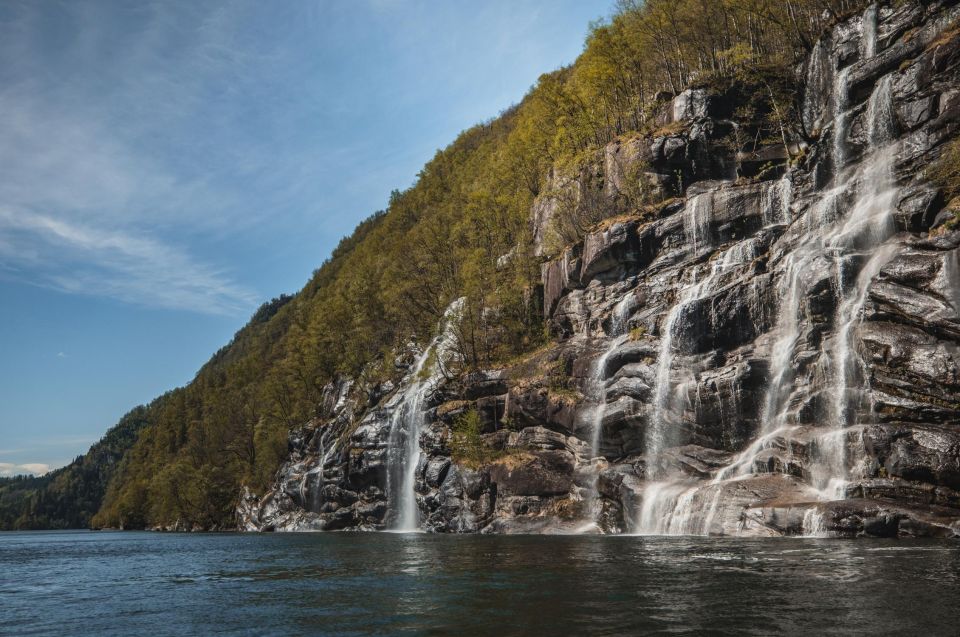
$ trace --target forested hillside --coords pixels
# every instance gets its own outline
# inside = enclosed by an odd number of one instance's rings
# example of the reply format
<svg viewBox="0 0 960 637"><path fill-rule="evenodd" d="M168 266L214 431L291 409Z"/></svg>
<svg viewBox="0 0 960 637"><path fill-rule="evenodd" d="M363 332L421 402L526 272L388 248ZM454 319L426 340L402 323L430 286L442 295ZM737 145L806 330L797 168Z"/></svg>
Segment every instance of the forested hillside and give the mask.
<svg viewBox="0 0 960 637"><path fill-rule="evenodd" d="M451 300L466 298L454 335L464 371L487 367L538 348L551 338L542 316L541 263L606 218L626 213L638 214L684 191L683 177L665 189L636 178L612 206L576 198L564 202L563 179L594 180L604 145L658 128L654 114L657 103L691 85L737 86L756 95L754 114L764 142L811 137L798 114L796 65L828 25L868 4L852 0L621 0L612 18L593 27L575 64L542 76L521 103L489 121L467 130L423 168L413 188L393 194L385 210L372 215L344 240L298 294L265 304L242 330L199 371L193 382L133 411L83 458L45 478L0 482L0 526L30 528L92 525L129 528L180 523L187 528L231 527L241 484L262 493L287 453L288 432L317 416L325 385L343 375L369 383L399 377L394 362L409 342L426 343ZM561 204L541 250L535 250L529 219L535 198L553 190Z"/></svg>

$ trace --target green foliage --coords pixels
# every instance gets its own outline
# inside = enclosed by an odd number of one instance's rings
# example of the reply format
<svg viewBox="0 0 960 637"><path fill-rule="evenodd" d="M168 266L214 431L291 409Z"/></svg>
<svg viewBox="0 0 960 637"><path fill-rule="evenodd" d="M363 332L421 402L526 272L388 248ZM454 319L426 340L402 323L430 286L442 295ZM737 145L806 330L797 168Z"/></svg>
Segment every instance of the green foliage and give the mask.
<svg viewBox="0 0 960 637"><path fill-rule="evenodd" d="M930 171L929 177L942 188L947 199L952 200L960 196L960 139L955 139L947 144L940 158Z"/></svg>
<svg viewBox="0 0 960 637"><path fill-rule="evenodd" d="M493 449L485 443L481 435L481 423L479 414L476 409L470 409L459 416L454 423L450 439L450 446L453 460L460 464L475 468L494 461L502 456L502 452Z"/></svg>
<svg viewBox="0 0 960 637"><path fill-rule="evenodd" d="M947 143L940 158L929 170L927 176L942 189L946 202L946 209L952 213L953 217L934 230L935 234L954 230L960 226L960 139L955 139Z"/></svg>

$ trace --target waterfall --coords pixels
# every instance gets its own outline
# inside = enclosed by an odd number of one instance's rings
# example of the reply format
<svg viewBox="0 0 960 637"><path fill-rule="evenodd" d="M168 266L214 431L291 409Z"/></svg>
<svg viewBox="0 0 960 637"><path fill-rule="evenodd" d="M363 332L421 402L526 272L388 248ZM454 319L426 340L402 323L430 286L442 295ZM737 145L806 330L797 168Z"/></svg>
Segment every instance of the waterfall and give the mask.
<svg viewBox="0 0 960 637"><path fill-rule="evenodd" d="M606 370L608 361L611 355L623 344L627 337L627 324L635 302L635 298L632 292L624 296L614 307L610 319L610 335L611 339L607 347L592 367L589 383L592 387L597 403L592 411L590 441L591 457L598 457L602 430L602 422L606 411L607 389L607 375Z"/></svg>
<svg viewBox="0 0 960 637"><path fill-rule="evenodd" d="M698 284L695 274L692 281L680 292L680 297L668 313L660 329L660 345L658 353L652 418L648 424L645 445L645 453L647 460L647 478L656 477L659 471L655 462L669 443L671 424L668 419L674 410L673 389L671 374L674 352L674 340L678 321L690 304L710 291L714 281L725 263L722 258L715 260L708 277ZM704 193L691 197L684 209L684 221L685 235L693 245L693 254L697 255L701 246L699 242L705 238L709 241L713 209L713 193Z"/></svg>
<svg viewBox="0 0 960 637"><path fill-rule="evenodd" d="M847 161L846 151L847 153L846 143L849 132L849 115L847 111L848 97L848 85L849 67L842 70L836 74L833 90L833 130L832 134L834 174L835 181L840 181L842 170L845 166Z"/></svg>
<svg viewBox="0 0 960 637"><path fill-rule="evenodd" d="M809 480L814 500L832 500L844 497L853 465L866 466L847 455L850 441L867 387L853 340L872 281L898 251L893 215L899 193L893 174L897 135L890 74L877 81L863 116L867 143L861 163L845 172L848 120L845 72L840 72L833 96L834 118L833 156L834 184L809 211L815 221L798 247L782 256L777 321L772 334L768 387L761 413L761 427L755 440L705 483L685 479L666 481L655 473L644 494L637 526L641 533L674 534L706 534L712 531L716 516L724 509L723 490L726 483L747 479L759 472L757 460L765 450L779 446L789 459L792 442L804 435L804 426L792 421L790 400L797 386L794 358L801 339L807 278L823 262L832 263L835 279L836 306L831 335L820 344L818 362L827 378L826 423L808 441L810 452ZM666 426L662 414L669 406L669 370L675 324L685 304L707 292L698 283L687 287L681 300L666 317L661 353L667 355L659 362L654 432ZM815 537L829 535L823 513L815 506L806 511L803 521L803 534ZM777 200L779 184L771 184L764 199L764 221L774 223L777 216L773 201ZM704 288L713 285L714 272L703 281ZM659 454L664 449L661 433L660 446L651 450Z"/></svg>
<svg viewBox="0 0 960 637"><path fill-rule="evenodd" d="M711 245L711 224L713 212L713 192L707 192L693 196L684 210L684 226L686 238L691 241L694 255L698 255L700 249Z"/></svg>
<svg viewBox="0 0 960 637"><path fill-rule="evenodd" d="M878 5L874 4L867 8L862 17L861 23L862 25L862 48L861 52L864 59L872 58L876 55L878 23Z"/></svg>
<svg viewBox="0 0 960 637"><path fill-rule="evenodd" d="M405 385L387 405L392 409L387 450L387 492L389 507L388 517L391 530L403 532L417 531L420 527L420 518L416 495L417 470L421 460L420 434L425 421L426 398L434 392L444 376L444 367L454 348L455 338L452 327L460 316L465 298L460 298L451 303L445 312L441 324L440 334L419 356L405 380Z"/></svg>
<svg viewBox="0 0 960 637"><path fill-rule="evenodd" d="M805 91L802 112L804 127L811 133L820 128L822 123L824 94L828 91L830 74L828 42L824 39L819 39L810 53L805 80Z"/></svg>
<svg viewBox="0 0 960 637"><path fill-rule="evenodd" d="M830 536L824 515L818 508L812 507L805 512L802 523L802 537L815 538L822 538Z"/></svg>
<svg viewBox="0 0 960 637"><path fill-rule="evenodd" d="M694 303L706 298L716 291L718 282L724 272L750 261L756 256L756 241L752 237L731 246L713 260L708 275L699 282L694 281L683 289L680 300L672 307L665 320L662 328L653 405L654 411L647 428L646 445L646 476L649 483L645 490L637 524L640 534L661 534L670 531L671 519L670 512L674 510L677 499L686 500L687 510L691 508L693 493L687 495L689 488L687 481L665 475L658 462L664 451L676 442L672 431L676 426L671 417L678 409L676 402L676 389L670 376L676 347L674 343L682 324L680 320ZM689 517L679 522L679 527L685 528Z"/></svg>
<svg viewBox="0 0 960 637"><path fill-rule="evenodd" d="M680 321L692 305L716 291L716 285L722 274L731 268L748 262L756 256L756 241L751 238L733 245L713 260L708 275L699 282L695 280L682 289L679 301L673 305L663 323L658 355L653 407L654 411L648 429L646 444L647 467L648 475L656 476L658 471L654 461L670 443L671 414L676 411L675 388L671 378L671 372L676 348L675 343L680 327Z"/></svg>
<svg viewBox="0 0 960 637"><path fill-rule="evenodd" d="M331 429L328 427L321 430L317 436L317 456L319 459L317 465L308 473L303 482L306 487L307 478L312 475L314 478L315 483L312 494L310 511L319 513L322 505L322 490L324 483L324 474L326 465L329 459L332 455L336 447L335 442L326 440Z"/></svg>
<svg viewBox="0 0 960 637"><path fill-rule="evenodd" d="M878 83L869 101L866 114L869 156L865 160L858 189L859 195L843 224L828 236L827 247L836 257L838 306L834 322L835 334L828 359L831 381L829 388L832 432L818 440L819 461L814 467L814 486L833 499L841 497L848 477L846 452L847 444L846 430L852 424L853 410L860 405L864 389L855 378L859 360L853 348L853 329L859 321L870 283L896 254L899 246L888 241L896 231L891 211L896 207L898 192L893 179L893 158L896 150L888 145L896 133L892 96L892 78L886 75ZM847 269L865 258L866 262L860 269L851 286L847 282Z"/></svg>
<svg viewBox="0 0 960 637"><path fill-rule="evenodd" d="M788 425L788 403L794 376L793 355L800 335L801 301L804 292L802 274L821 255L832 255L836 266L838 307L834 322L836 335L824 351L831 369L830 399L832 431L817 440L818 459L814 466L813 485L828 497L836 496L846 480L845 430L850 424L849 405L861 392L850 389L857 359L852 347L852 334L871 282L881 269L895 254L897 245L886 243L895 231L892 215L898 192L893 182L892 165L895 152L889 145L896 135L891 76L885 76L878 83L867 104L866 117L868 145L866 156L856 173L825 194L820 204L836 208L840 193L855 187L857 196L847 216L820 236L815 235L784 258L785 279L781 286L780 312L775 330L777 337L772 349L770 361L770 381L762 415L761 441L768 442ZM766 447L755 448L752 444L734 464L717 474L724 478L749 472L756 453ZM859 270L852 288L845 284L846 268L864 259L868 261Z"/></svg>
<svg viewBox="0 0 960 637"><path fill-rule="evenodd" d="M412 381L403 391L390 419L390 427L388 453L387 492L389 497L392 516L392 530L412 532L419 528L419 513L416 501L415 484L415 475L420 456L419 442L420 432L424 419L423 406L427 393L431 388L431 384L420 378L433 350L432 346L425 349L418 358L411 373Z"/></svg>
<svg viewBox="0 0 960 637"><path fill-rule="evenodd" d="M607 369L609 358L629 337L627 330L630 316L635 304L635 296L631 290L614 307L610 316L610 340L606 348L593 364L588 382L588 391L596 403L589 412L590 460L596 464L590 499L594 504L597 500L600 469L599 463L603 421L607 408ZM596 513L591 511L588 515L590 521L580 531L586 531L595 527ZM587 510L595 507L588 505Z"/></svg>
<svg viewBox="0 0 960 637"><path fill-rule="evenodd" d="M801 273L806 265L804 258L793 258L798 254L794 252L785 260L786 276L781 286L780 296L781 300L775 331L777 338L772 348L770 360L770 376L769 385L761 417L761 434L770 434L785 424L787 403L794 373L792 359L796 344L800 336L800 316L802 289Z"/></svg>
<svg viewBox="0 0 960 637"><path fill-rule="evenodd" d="M784 223L788 223L792 220L790 210L792 195L792 183L787 172L781 179L772 182L762 195L762 205L764 225L769 226Z"/></svg>

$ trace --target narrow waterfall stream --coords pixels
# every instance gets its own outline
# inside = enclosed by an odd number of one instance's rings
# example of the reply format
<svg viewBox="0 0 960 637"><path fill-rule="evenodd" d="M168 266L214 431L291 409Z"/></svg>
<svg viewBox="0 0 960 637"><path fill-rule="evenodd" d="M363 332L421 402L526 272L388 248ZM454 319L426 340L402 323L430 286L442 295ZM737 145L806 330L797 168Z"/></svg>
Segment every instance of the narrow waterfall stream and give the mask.
<svg viewBox="0 0 960 637"><path fill-rule="evenodd" d="M876 3L867 8L862 17L862 42L861 51L864 58L873 58L876 52L878 29L879 7Z"/></svg>
<svg viewBox="0 0 960 637"><path fill-rule="evenodd" d="M418 357L404 380L405 385L387 405L392 409L387 450L387 492L389 509L388 522L390 530L401 532L414 532L421 529L420 515L416 492L417 472L421 457L420 442L421 429L424 425L428 397L433 394L444 375L444 367L454 345L454 336L451 327L460 314L465 299L461 298L452 302L445 312L440 333Z"/></svg>
<svg viewBox="0 0 960 637"><path fill-rule="evenodd" d="M652 418L647 428L646 438L647 478L660 478L659 459L665 449L675 442L672 435L679 424L671 420L674 413L675 388L670 380L675 348L674 344L678 321L687 307L710 290L722 265L723 258L714 261L709 276L698 283L695 271L692 280L681 289L679 296L660 327L660 345L658 354ZM703 193L691 198L683 210L685 235L692 244L693 254L697 255L704 239L709 239L713 193Z"/></svg>
<svg viewBox="0 0 960 637"><path fill-rule="evenodd" d="M629 339L628 322L635 303L634 293L630 291L614 306L610 316L609 342L606 348L593 364L588 382L588 390L595 403L588 413L589 425L590 461L593 466L592 470L594 474L586 505L586 522L579 532L587 532L598 528L596 522L599 512L596 508L598 501L598 483L603 464L600 449L602 437L603 420L607 410L608 386L609 379L607 371L609 358Z"/></svg>
<svg viewBox="0 0 960 637"><path fill-rule="evenodd" d="M419 515L415 490L415 473L420 457L419 438L424 419L424 401L427 394L432 388L429 379L420 379L433 351L432 344L420 354L410 374L410 382L402 392L391 416L388 449L387 491L391 509L391 530L409 532L419 530Z"/></svg>
<svg viewBox="0 0 960 637"><path fill-rule="evenodd" d="M331 436L332 428L325 428L319 432L317 439L317 454L319 459L316 466L307 475L312 476L314 483L310 500L310 510L316 513L319 513L323 504L323 498L322 491L325 478L324 474L326 465L336 448L335 441L327 439ZM307 478L303 482L303 488L307 487Z"/></svg>
<svg viewBox="0 0 960 637"><path fill-rule="evenodd" d="M862 428L856 417L870 406L864 404L866 382L855 347L855 334L872 280L898 252L893 214L899 195L893 173L896 127L890 74L877 81L862 117L867 140L858 163L851 162L847 142L854 113L848 109L848 68L835 73L830 103L833 117L831 146L834 183L809 210L803 227L808 236L797 248L782 255L777 318L772 334L768 388L762 408L757 438L706 482L683 476L664 476L657 462L665 449L680 443L670 438L677 429L669 367L673 364L675 333L685 327L678 323L686 305L709 294L718 266L701 282L688 285L664 322L657 373L657 390L648 437L648 481L634 529L641 534L710 534L716 524L737 516L723 515L735 502L727 502L726 486L773 471L790 472L792 451L806 444L810 454L808 484L810 502L824 502L844 498L853 467L862 465L850 437ZM833 264L835 307L829 336L821 341L814 365L828 380L822 425L812 429L796 420L795 403L806 389L799 377L795 355L806 336L802 331L813 272L825 263ZM863 51L871 56L876 50L876 6L863 15L864 34ZM822 512L812 505L803 516L803 534L822 535L826 527ZM789 203L778 205L779 218L764 221L790 223ZM775 467L764 458L770 449L779 449L784 455ZM768 192L765 211L777 197L774 184ZM729 250L716 259L715 264L726 262ZM720 528L727 534L737 529ZM691 224L700 232L700 223Z"/></svg>
<svg viewBox="0 0 960 637"><path fill-rule="evenodd" d="M831 422L834 431L817 446L823 458L815 465L814 486L832 500L842 497L848 477L846 450L847 428L855 424L853 417L860 404L864 389L857 377L859 359L853 348L853 330L859 320L870 283L898 250L897 244L889 241L896 231L892 214L899 194L893 179L893 159L895 151L889 146L896 132L892 96L892 78L887 76L879 81L868 103L867 114L869 154L859 170L858 196L847 218L826 240L827 250L834 255L837 272L837 296L838 306L834 323L836 332L828 360L831 380L830 389ZM854 264L867 259L856 275L851 286L848 270L855 270Z"/></svg>

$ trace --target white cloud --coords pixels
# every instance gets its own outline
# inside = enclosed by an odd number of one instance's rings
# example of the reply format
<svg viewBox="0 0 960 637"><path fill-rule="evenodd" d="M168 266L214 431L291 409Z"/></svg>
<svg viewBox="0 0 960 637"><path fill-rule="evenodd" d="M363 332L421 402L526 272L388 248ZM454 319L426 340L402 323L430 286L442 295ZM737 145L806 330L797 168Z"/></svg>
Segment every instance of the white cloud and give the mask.
<svg viewBox="0 0 960 637"><path fill-rule="evenodd" d="M257 300L251 292L233 283L222 271L197 261L184 251L151 238L72 223L46 215L0 205L0 240L0 261L30 270L31 283L71 293L112 297L139 305L213 313L231 314L248 310Z"/></svg>
<svg viewBox="0 0 960 637"><path fill-rule="evenodd" d="M196 247L257 222L236 188L223 185L222 175L236 168L194 146L198 137L181 130L178 123L205 103L205 80L241 63L228 47L231 27L222 21L229 12L201 13L174 24L161 4L144 6L145 29L116 44L120 23L110 23L111 14L91 5L38 8L27 5L15 8L0 27L0 58L18 61L0 69L0 162L0 273L2 277L75 294L109 297L136 305L221 314L247 314L256 303L256 296L221 268L196 255ZM59 19L84 24L77 39L64 41L53 62L35 47L46 20ZM105 55L104 44L125 49L126 55ZM191 38L184 33L184 25L199 24Z"/></svg>
<svg viewBox="0 0 960 637"><path fill-rule="evenodd" d="M50 465L42 463L34 463L16 464L4 462L0 462L0 477L10 477L18 475L30 474L38 476L46 474L50 471Z"/></svg>

